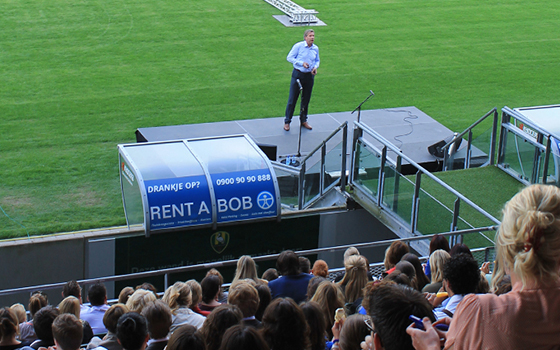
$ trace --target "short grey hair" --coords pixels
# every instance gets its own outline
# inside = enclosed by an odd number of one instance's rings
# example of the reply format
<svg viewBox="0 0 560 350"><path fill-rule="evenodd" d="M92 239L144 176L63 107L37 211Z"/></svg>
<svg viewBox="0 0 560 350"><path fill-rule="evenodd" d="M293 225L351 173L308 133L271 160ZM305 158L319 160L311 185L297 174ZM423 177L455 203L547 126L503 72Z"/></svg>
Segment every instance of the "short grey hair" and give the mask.
<svg viewBox="0 0 560 350"><path fill-rule="evenodd" d="M314 33L314 30L312 29L307 29L304 33L304 40L308 35L310 33Z"/></svg>

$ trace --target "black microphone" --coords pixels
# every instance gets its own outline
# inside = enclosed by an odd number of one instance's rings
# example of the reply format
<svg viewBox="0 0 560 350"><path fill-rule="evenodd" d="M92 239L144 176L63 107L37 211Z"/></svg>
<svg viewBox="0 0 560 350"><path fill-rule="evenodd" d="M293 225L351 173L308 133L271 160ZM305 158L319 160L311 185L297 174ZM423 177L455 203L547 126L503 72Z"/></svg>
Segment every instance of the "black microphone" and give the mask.
<svg viewBox="0 0 560 350"><path fill-rule="evenodd" d="M300 79L297 79L296 81L299 86L301 92L302 88L303 89L302 85L300 81Z"/></svg>

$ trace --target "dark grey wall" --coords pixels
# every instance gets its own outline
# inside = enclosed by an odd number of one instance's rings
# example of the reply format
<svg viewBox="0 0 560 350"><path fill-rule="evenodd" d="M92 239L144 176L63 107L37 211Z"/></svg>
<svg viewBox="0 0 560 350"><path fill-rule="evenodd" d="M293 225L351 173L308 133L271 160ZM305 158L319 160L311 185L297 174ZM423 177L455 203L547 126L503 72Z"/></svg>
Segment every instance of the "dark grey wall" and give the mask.
<svg viewBox="0 0 560 350"><path fill-rule="evenodd" d="M109 236L103 236L71 234L65 236L51 236L25 241L5 242L0 245L0 282L0 290L43 284L56 283L111 275L115 275L115 239ZM375 241L396 238L394 234L364 209L335 213L321 214L315 219L319 224L319 228L313 227L313 232L308 231L296 233L318 236L318 246L322 247ZM27 307L29 293L21 293L16 295L0 296L0 306L9 306L18 301ZM330 268L343 266L342 259L344 251L333 253L322 253L319 258L326 260ZM385 247L359 249L372 263L383 260ZM46 291L51 305L57 305L61 299L61 288ZM108 295L110 299L115 295L113 283L107 283ZM298 221L288 217L283 219L284 225ZM84 289L83 293L84 301L88 291Z"/></svg>
<svg viewBox="0 0 560 350"><path fill-rule="evenodd" d="M84 278L84 239L55 240L38 243L17 242L18 244L0 246L0 289L5 289L52 283ZM22 303L27 308L29 293L23 293L0 297L0 306L9 306L15 303ZM55 305L61 301L61 289L55 289L44 292L48 295L50 304Z"/></svg>
<svg viewBox="0 0 560 350"><path fill-rule="evenodd" d="M349 244L361 243L398 238L395 234L374 217L365 210L361 209L339 213L325 214L321 215L319 242L319 247L324 247ZM338 251L336 252L319 254L318 258L325 260L330 268L343 267L343 257L344 251ZM361 254L363 255L372 263L383 261L386 247L371 248L359 249Z"/></svg>

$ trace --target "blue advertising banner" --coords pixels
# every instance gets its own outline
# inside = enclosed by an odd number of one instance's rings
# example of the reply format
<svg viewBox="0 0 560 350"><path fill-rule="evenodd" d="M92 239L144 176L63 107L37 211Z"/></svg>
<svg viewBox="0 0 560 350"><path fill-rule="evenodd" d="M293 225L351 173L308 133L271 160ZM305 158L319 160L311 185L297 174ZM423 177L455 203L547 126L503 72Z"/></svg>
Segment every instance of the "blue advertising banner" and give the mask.
<svg viewBox="0 0 560 350"><path fill-rule="evenodd" d="M204 175L196 176L167 179L150 180L144 182L148 198L150 222L150 230L166 229L180 227L207 224L212 224L212 204L207 181Z"/></svg>
<svg viewBox="0 0 560 350"><path fill-rule="evenodd" d="M217 205L217 223L272 217L278 216L274 182L269 169L254 170L216 174L211 174Z"/></svg>

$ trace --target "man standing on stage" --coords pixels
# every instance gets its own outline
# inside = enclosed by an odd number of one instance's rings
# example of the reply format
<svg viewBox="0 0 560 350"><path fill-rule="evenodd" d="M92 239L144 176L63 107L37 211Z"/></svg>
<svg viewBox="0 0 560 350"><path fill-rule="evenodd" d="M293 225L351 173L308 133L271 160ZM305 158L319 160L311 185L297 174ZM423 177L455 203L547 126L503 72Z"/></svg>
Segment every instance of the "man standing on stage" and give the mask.
<svg viewBox="0 0 560 350"><path fill-rule="evenodd" d="M287 56L287 60L293 64L294 69L292 73L289 97L285 113L284 130L289 131L291 120L293 116L295 107L301 90L303 90L302 94L300 116L300 122L303 127L310 130L312 129L311 125L307 122L308 106L311 96L315 76L320 63L318 46L314 44L315 35L313 30L309 29L304 32L304 40L295 44Z"/></svg>

